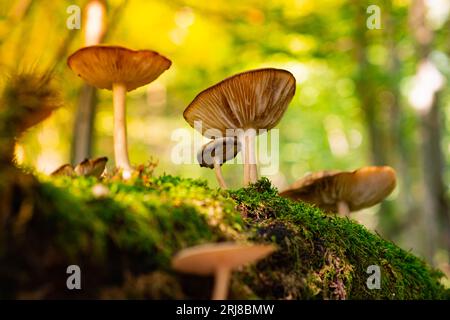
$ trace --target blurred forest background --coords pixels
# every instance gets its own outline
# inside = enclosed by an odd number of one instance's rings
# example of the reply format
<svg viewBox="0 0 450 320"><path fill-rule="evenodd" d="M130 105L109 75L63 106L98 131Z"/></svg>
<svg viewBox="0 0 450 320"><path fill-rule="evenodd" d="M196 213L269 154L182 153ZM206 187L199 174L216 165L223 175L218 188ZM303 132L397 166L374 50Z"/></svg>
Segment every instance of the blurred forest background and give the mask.
<svg viewBox="0 0 450 320"><path fill-rule="evenodd" d="M389 165L397 169L398 187L383 205L356 213L353 217L373 230L449 272L450 216L448 200L450 149L450 0L223 0L205 1L183 0L110 0L104 2L104 32L100 43L120 45L135 49L153 49L170 58L174 65L156 81L128 94L128 134L131 162L144 163L152 157L159 160L158 174L167 173L207 179L213 188L217 185L212 171L193 164L177 165L171 162L171 150L177 142L171 138L177 128L189 128L181 113L198 92L232 74L254 68L269 67L283 68L292 72L298 81L297 93L280 124L280 171L269 178L281 189L309 172L327 169L352 170L365 165ZM109 167L113 165L112 134L112 95L110 91L90 89L68 69L66 56L93 40L86 39L86 6L90 1L2 0L0 4L0 69L3 84L14 70L53 70L66 105L40 126L30 131L17 142L16 161L44 173L49 173L64 163L81 161L86 155L110 157ZM77 5L82 9L81 30L69 30L66 25L69 5ZM242 184L242 167L237 165L224 165L224 177L233 188ZM366 24L372 13L366 13L370 4L380 7L381 29L369 29Z"/></svg>

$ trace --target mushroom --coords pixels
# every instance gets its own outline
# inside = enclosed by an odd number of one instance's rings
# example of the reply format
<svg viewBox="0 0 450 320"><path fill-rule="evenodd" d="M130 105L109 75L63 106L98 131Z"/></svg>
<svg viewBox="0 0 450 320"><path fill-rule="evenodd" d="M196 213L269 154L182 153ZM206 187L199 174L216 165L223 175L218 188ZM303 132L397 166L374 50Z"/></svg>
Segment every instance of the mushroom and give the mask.
<svg viewBox="0 0 450 320"><path fill-rule="evenodd" d="M197 154L197 159L201 167L206 167L214 170L216 178L221 188L226 189L227 187L224 179L222 174L221 167L224 163L236 157L236 155L241 151L241 146L237 139L233 137L228 137L224 138L218 138L205 144Z"/></svg>
<svg viewBox="0 0 450 320"><path fill-rule="evenodd" d="M314 205L325 211L332 212L337 212L341 215L345 216L349 216L350 212L355 211L372 206L380 202L390 194L394 189L396 185L396 175L393 168L386 166L373 166L361 168L352 172L338 171L324 171L311 174L297 181L284 191L280 193L280 196L296 200L301 200Z"/></svg>
<svg viewBox="0 0 450 320"><path fill-rule="evenodd" d="M234 75L199 93L184 111L184 118L191 126L198 129L194 122L201 121L202 125L200 130L203 135L208 135L207 130L213 129L218 130L225 136L236 136L243 147L244 153L244 184L255 183L258 177L255 150L255 141L256 135L260 134L262 129L270 130L278 124L295 93L295 78L291 73L285 70L269 68L253 70Z"/></svg>
<svg viewBox="0 0 450 320"><path fill-rule="evenodd" d="M199 275L210 275L214 274L215 278L215 282L212 297L213 300L226 300L231 271L240 266L257 261L267 256L277 249L274 245L241 244L225 242L220 243L200 245L189 248L183 250L173 257L172 262L172 267L176 270L181 272Z"/></svg>
<svg viewBox="0 0 450 320"><path fill-rule="evenodd" d="M113 91L114 113L114 150L116 166L124 170L124 173L131 173L131 167L128 156L127 138L126 129L126 92L147 84L153 81L161 74L170 67L171 61L156 52L148 50L140 50L136 51L117 46L107 46L99 45L81 48L70 56L67 61L69 67L79 76L89 84L98 88L111 90Z"/></svg>
<svg viewBox="0 0 450 320"><path fill-rule="evenodd" d="M74 169L72 165L70 164L63 164L55 170L49 175L54 176L73 176L74 174Z"/></svg>
<svg viewBox="0 0 450 320"><path fill-rule="evenodd" d="M105 169L108 158L106 157L98 157L100 158L90 159L86 159L84 160L75 167L74 171L77 175L82 176L93 176L98 178L101 176Z"/></svg>
<svg viewBox="0 0 450 320"><path fill-rule="evenodd" d="M93 159L85 159L74 168L71 164L65 164L61 166L54 171L49 175L53 176L72 176L76 175L81 176L93 176L98 178L101 176L105 169L108 158L106 157L101 157Z"/></svg>

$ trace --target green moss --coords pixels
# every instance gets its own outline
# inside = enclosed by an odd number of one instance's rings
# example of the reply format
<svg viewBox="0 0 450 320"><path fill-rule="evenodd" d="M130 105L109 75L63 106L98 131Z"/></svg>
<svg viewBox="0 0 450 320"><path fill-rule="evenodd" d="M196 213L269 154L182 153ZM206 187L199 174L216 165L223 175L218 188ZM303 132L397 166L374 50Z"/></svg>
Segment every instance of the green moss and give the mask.
<svg viewBox="0 0 450 320"><path fill-rule="evenodd" d="M113 175L101 181L91 178L53 178L43 177L31 184L18 185L18 189L28 190L29 196L10 199L14 204L8 214L3 213L0 242L0 297L73 297L73 293L65 289L65 268L70 264L79 264L83 271L83 298L111 297L132 298L206 298L210 295L211 279L180 275L170 269L170 259L180 249L201 243L227 241L275 242L280 249L269 258L234 274L231 292L233 298L349 299L419 299L446 298L446 291L439 282L442 274L429 268L424 262L350 220L326 215L317 209L302 203L295 203L280 197L266 178L248 188L230 191L209 188L205 182L166 175L154 177L144 170L127 182ZM366 268L372 264L378 264L382 270L381 290L368 290L366 284ZM16 176L31 176L14 170Z"/></svg>
<svg viewBox="0 0 450 320"><path fill-rule="evenodd" d="M249 188L231 192L231 196L238 202L240 210L247 216L248 223L260 233L275 240L283 249L287 258L295 259L279 274L282 278L291 276L291 263L298 263L306 276L295 292L283 292L283 295L294 295L305 298L311 297L300 292L311 292L316 297L329 298L329 297L357 299L422 299L445 298L445 291L438 279L443 276L439 271L430 269L423 261L393 244L370 232L362 226L347 218L342 218L323 214L320 210L303 203L294 202L277 196L277 190L273 188L268 180L264 179ZM369 290L366 285L367 275L366 270L369 265L378 265L381 269L381 290ZM289 281L289 279L277 279L277 281Z"/></svg>

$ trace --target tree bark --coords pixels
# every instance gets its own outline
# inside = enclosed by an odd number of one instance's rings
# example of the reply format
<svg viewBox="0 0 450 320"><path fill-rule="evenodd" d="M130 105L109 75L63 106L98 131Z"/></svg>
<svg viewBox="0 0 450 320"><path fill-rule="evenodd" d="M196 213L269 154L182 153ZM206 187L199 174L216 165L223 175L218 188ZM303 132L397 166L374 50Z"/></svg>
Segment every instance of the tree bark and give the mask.
<svg viewBox="0 0 450 320"><path fill-rule="evenodd" d="M446 190L444 182L442 178L444 175L444 166L443 155L441 147L441 126L439 104L438 94L436 93L433 104L429 112L420 115L420 124L422 155L422 168L424 183L424 214L425 226L429 235L427 248L428 252L427 256L432 262L439 241L443 245L450 251L450 242L449 238L450 228L449 209L446 197Z"/></svg>
<svg viewBox="0 0 450 320"><path fill-rule="evenodd" d="M443 180L444 172L444 156L441 147L441 126L439 104L439 88L433 95L428 107L418 111L421 140L421 152L423 184L424 195L423 196L423 218L425 230L426 242L426 256L432 264L439 241L450 251L450 245L448 237L448 233L450 230L450 219L448 202L445 192L445 185ZM426 8L424 0L414 0L410 12L410 26L415 40L416 50L420 63L428 60L433 44L433 40L434 36L433 31L426 21ZM441 235L437 235L439 230Z"/></svg>
<svg viewBox="0 0 450 320"><path fill-rule="evenodd" d="M375 88L371 74L370 66L367 57L367 44L366 9L364 5L357 0L352 0L357 11L356 14L354 33L355 57L358 67L355 81L357 93L359 97L361 109L363 113L368 132L367 132L370 144L370 154L371 162L376 165L384 165L386 162L386 154L385 141L383 133L382 122L380 119L379 109L377 103Z"/></svg>
<svg viewBox="0 0 450 320"><path fill-rule="evenodd" d="M389 230L388 234L394 236L399 233L402 224L399 217L399 210L403 210L403 216L408 220L412 219L416 216L417 202L413 194L412 188L413 184L413 170L415 159L410 157L412 144L410 142L410 137L406 134L404 126L404 111L401 103L400 96L401 64L396 43L396 36L400 22L395 21L392 3L389 1L383 1L383 12L382 16L383 20L384 41L387 49L386 70L388 81L386 81L386 95L382 101L382 107L386 108L388 113L387 116L389 139L387 139L389 152L388 157L389 164L395 168L398 176L398 184L401 191L396 202L395 208L391 208L389 216L384 214L380 216L380 225L383 230Z"/></svg>
<svg viewBox="0 0 450 320"><path fill-rule="evenodd" d="M353 0L353 4L355 9L354 46L355 60L357 64L357 72L355 78L356 93L359 99L360 105L367 130L367 135L369 143L370 161L372 165L385 165L389 163L388 155L390 154L389 145L387 141L386 133L388 129L386 125L386 118L388 118L386 106L380 105L378 97L378 88L382 85L376 82L375 76L367 57L368 37L368 32L384 32L381 30L369 30L366 25L367 16L366 11L368 4L357 0ZM397 224L396 221L395 211L390 203L382 202L380 210L380 233L384 236L390 239L397 234L396 229Z"/></svg>
<svg viewBox="0 0 450 320"><path fill-rule="evenodd" d="M93 135L93 130L95 118L97 95L97 89L87 84L84 84L81 89L73 131L74 133L73 137L71 155L72 163L76 164L91 156Z"/></svg>

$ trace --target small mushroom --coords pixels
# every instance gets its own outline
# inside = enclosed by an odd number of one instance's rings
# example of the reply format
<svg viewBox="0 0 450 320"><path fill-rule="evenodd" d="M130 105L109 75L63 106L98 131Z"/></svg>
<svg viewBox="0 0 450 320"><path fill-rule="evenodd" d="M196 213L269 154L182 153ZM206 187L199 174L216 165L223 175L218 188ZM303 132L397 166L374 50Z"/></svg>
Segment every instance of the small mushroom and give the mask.
<svg viewBox="0 0 450 320"><path fill-rule="evenodd" d="M71 164L65 164L61 166L54 171L49 175L53 176L76 176L74 175L83 176L93 176L98 178L101 176L105 169L108 158L106 157L100 157L93 159L85 159L74 168Z"/></svg>
<svg viewBox="0 0 450 320"><path fill-rule="evenodd" d="M79 76L90 85L102 89L113 90L114 114L114 150L116 166L129 173L131 170L128 154L126 127L126 92L147 84L155 80L161 74L170 67L171 61L156 52L148 50L142 50L136 51L117 46L107 46L100 45L81 48L70 56L67 61L69 67Z"/></svg>
<svg viewBox="0 0 450 320"><path fill-rule="evenodd" d="M52 176L72 176L75 174L73 166L70 164L63 164L50 174Z"/></svg>
<svg viewBox="0 0 450 320"><path fill-rule="evenodd" d="M205 144L197 154L197 159L201 167L206 167L214 170L217 180L221 188L226 189L227 187L224 179L222 174L221 167L224 163L236 157L236 155L241 151L241 146L237 139L233 137L228 137L224 138L218 138Z"/></svg>
<svg viewBox="0 0 450 320"><path fill-rule="evenodd" d="M244 185L256 182L258 177L255 150L255 137L262 132L258 129L270 130L280 121L295 93L296 82L294 76L286 70L269 68L253 70L234 75L205 90L198 94L185 110L183 114L185 119L192 127L196 128L195 121L202 121L201 133L207 136L207 130L212 129L219 130L223 136L230 136L230 129L234 130L234 134L243 147L244 157Z"/></svg>
<svg viewBox="0 0 450 320"><path fill-rule="evenodd" d="M337 212L341 215L345 216L349 216L350 212L373 206L387 197L394 189L396 185L396 175L393 168L386 166L373 166L371 167L364 167L352 172L336 171L324 171L311 174L297 181L279 195L294 200L301 200L315 205L325 211L332 212Z"/></svg>
<svg viewBox="0 0 450 320"><path fill-rule="evenodd" d="M77 175L82 176L93 176L99 178L103 173L105 169L108 158L106 157L98 157L100 158L90 159L86 159L84 160L75 167L74 171Z"/></svg>
<svg viewBox="0 0 450 320"><path fill-rule="evenodd" d="M201 245L185 249L178 253L172 260L172 267L176 270L181 272L199 275L215 275L215 282L212 297L213 300L226 300L231 271L238 267L246 264L255 262L267 256L277 249L272 245L239 244L233 243L219 243L217 244L211 244Z"/></svg>

